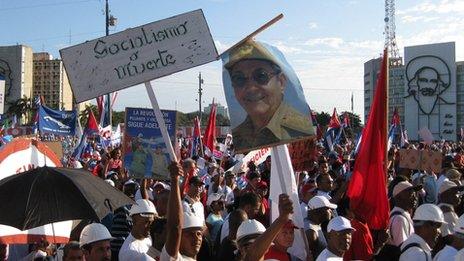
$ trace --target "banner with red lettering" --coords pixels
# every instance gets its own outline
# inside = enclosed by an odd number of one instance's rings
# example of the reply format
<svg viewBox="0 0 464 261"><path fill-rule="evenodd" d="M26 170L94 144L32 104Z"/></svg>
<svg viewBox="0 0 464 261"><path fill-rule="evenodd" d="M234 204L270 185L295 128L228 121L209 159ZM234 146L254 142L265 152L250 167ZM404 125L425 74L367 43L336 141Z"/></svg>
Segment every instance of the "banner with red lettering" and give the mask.
<svg viewBox="0 0 464 261"><path fill-rule="evenodd" d="M232 171L234 173L239 173L240 171L241 170L245 172L248 170L247 166L249 162L253 161L256 165L258 165L265 161L267 157L271 155L271 148L267 147L268 148L263 148L258 150L250 151L245 157L244 155L242 159L239 159L239 163L238 163L229 169L228 170L228 171Z"/></svg>
<svg viewBox="0 0 464 261"><path fill-rule="evenodd" d="M311 161L315 161L317 158L317 152L314 139L309 139L303 140L293 142L288 145L289 154L290 154L292 166L294 171L296 172L308 170L311 164Z"/></svg>

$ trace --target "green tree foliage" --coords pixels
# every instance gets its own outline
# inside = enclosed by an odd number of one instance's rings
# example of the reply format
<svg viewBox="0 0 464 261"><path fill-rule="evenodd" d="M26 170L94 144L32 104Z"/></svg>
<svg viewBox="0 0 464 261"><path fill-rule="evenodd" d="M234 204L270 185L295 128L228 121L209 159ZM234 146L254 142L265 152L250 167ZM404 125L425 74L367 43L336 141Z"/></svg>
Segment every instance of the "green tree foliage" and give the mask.
<svg viewBox="0 0 464 261"><path fill-rule="evenodd" d="M23 97L13 102L9 102L9 107L6 113L9 117L12 116L16 115L17 118L19 122L24 118L26 123L30 124L32 119L33 107L31 99L30 99L25 96L23 96Z"/></svg>

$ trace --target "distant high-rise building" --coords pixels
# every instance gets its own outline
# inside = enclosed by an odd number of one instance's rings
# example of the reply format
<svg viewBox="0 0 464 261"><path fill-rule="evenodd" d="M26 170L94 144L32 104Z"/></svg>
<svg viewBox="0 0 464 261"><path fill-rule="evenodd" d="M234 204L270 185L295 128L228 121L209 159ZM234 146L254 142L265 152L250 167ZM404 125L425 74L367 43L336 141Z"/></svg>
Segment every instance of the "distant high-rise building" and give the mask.
<svg viewBox="0 0 464 261"><path fill-rule="evenodd" d="M5 105L3 112L6 113L11 104L21 98L32 98L33 78L33 68L32 64L33 59L32 48L24 45L15 45L13 46L0 46L0 78L4 80L4 95L5 99L3 104Z"/></svg>
<svg viewBox="0 0 464 261"><path fill-rule="evenodd" d="M33 57L34 71L34 81L33 96L43 96L45 105L57 109L73 110L73 97L71 89L63 63L60 59L53 59L52 55L44 52L39 53L34 53Z"/></svg>
<svg viewBox="0 0 464 261"><path fill-rule="evenodd" d="M455 42L424 45L405 47L405 60L404 65L390 67L389 74L389 114L391 118L395 107L398 108L402 123L408 132L408 137L412 140L419 140L418 131L425 127L430 130L436 140L456 140L460 133L460 129L464 127L464 62L455 62ZM367 61L364 65L364 120L367 121L373 98L378 74L380 70L380 58Z"/></svg>
<svg viewBox="0 0 464 261"><path fill-rule="evenodd" d="M228 113L228 109L224 106L220 105L222 104L217 103L216 112L216 113L225 117L225 118L229 118ZM212 106L212 104L209 104L209 105L205 107L203 111L205 114L209 114L211 110Z"/></svg>

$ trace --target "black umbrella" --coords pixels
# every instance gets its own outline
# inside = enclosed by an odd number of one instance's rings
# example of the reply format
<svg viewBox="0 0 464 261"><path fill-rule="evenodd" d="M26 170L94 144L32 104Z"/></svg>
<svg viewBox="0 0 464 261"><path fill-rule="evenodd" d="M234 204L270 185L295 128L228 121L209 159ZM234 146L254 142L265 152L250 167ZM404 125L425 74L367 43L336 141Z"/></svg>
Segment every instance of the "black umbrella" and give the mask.
<svg viewBox="0 0 464 261"><path fill-rule="evenodd" d="M80 169L41 167L26 172L10 176L0 181L0 224L12 226L24 230L55 222L68 220L87 219L98 221L105 217L108 213L121 206L135 203L130 198L98 177L93 176L90 172Z"/></svg>

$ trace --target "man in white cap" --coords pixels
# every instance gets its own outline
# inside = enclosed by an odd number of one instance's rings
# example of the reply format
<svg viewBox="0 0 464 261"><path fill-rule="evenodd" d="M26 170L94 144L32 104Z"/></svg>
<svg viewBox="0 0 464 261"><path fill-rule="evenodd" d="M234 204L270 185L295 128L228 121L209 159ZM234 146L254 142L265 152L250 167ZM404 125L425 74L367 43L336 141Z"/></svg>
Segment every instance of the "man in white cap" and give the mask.
<svg viewBox="0 0 464 261"><path fill-rule="evenodd" d="M152 241L150 237L150 227L157 213L155 208L152 202L146 199L139 199L132 206L130 210L130 215L132 219L133 223L132 229L129 235L124 242L119 252L119 261L140 260L154 260L147 253L152 244Z"/></svg>
<svg viewBox="0 0 464 261"><path fill-rule="evenodd" d="M166 228L168 232L167 236L166 243L161 252L160 259L161 261L168 260L173 261L192 260L196 260L196 256L200 249L202 242L202 235L204 227L204 219L201 218L193 213L189 212L184 213L183 209L181 205L181 200L179 184L179 177L183 176L184 174L182 167L179 163L172 163L169 167L171 179L171 189L168 202L167 221Z"/></svg>
<svg viewBox="0 0 464 261"><path fill-rule="evenodd" d="M433 204L423 204L416 209L413 219L415 233L410 236L401 246L401 254L399 260L402 261L415 261L432 260L431 252L436 243L440 233L440 228L444 221L443 213L439 207Z"/></svg>
<svg viewBox="0 0 464 261"><path fill-rule="evenodd" d="M458 186L454 181L448 180L444 180L439 188L438 193L438 198L439 202L438 207L443 211L445 223L444 222L441 228L441 234L445 239L447 241L446 237L454 232L454 227L459 217L458 216L455 211L455 208L460 204L461 200L460 192L464 191L464 186Z"/></svg>
<svg viewBox="0 0 464 261"><path fill-rule="evenodd" d="M457 221L454 228L454 234L451 235L452 239L451 243L447 244L442 250L437 253L433 260L436 261L460 260L464 260L464 246L464 215L462 215Z"/></svg>
<svg viewBox="0 0 464 261"><path fill-rule="evenodd" d="M338 260L343 260L343 256L346 251L350 248L351 244L353 228L349 220L341 216L333 218L328 224L327 229L327 248L323 250L317 258L316 261L331 260L335 261Z"/></svg>
<svg viewBox="0 0 464 261"><path fill-rule="evenodd" d="M293 212L293 203L287 194L280 194L278 206L279 208L279 215L267 229L259 222L255 220L249 220L242 222L237 231L237 239L241 260L262 260L274 240L279 233L290 221L290 216Z"/></svg>
<svg viewBox="0 0 464 261"><path fill-rule="evenodd" d="M388 245L392 245L398 247L411 235L414 233L414 229L413 222L411 218L410 213L417 205L417 201L418 203L416 192L423 188L419 185L420 186L414 186L410 183L406 181L403 181L394 186L392 197L393 196L395 207L391 210L390 215L390 222L389 226L390 230L390 237L387 243Z"/></svg>
<svg viewBox="0 0 464 261"><path fill-rule="evenodd" d="M327 242L321 227L321 224L330 220L333 216L332 211L337 208L337 205L331 203L326 197L322 196L315 196L308 201L308 222L306 230L306 234L310 248L311 252L317 257L327 246Z"/></svg>
<svg viewBox="0 0 464 261"><path fill-rule="evenodd" d="M110 240L113 238L106 227L102 224L98 223L93 223L84 227L81 233L79 242L80 246L83 250L86 261L107 261L111 260L111 253Z"/></svg>

